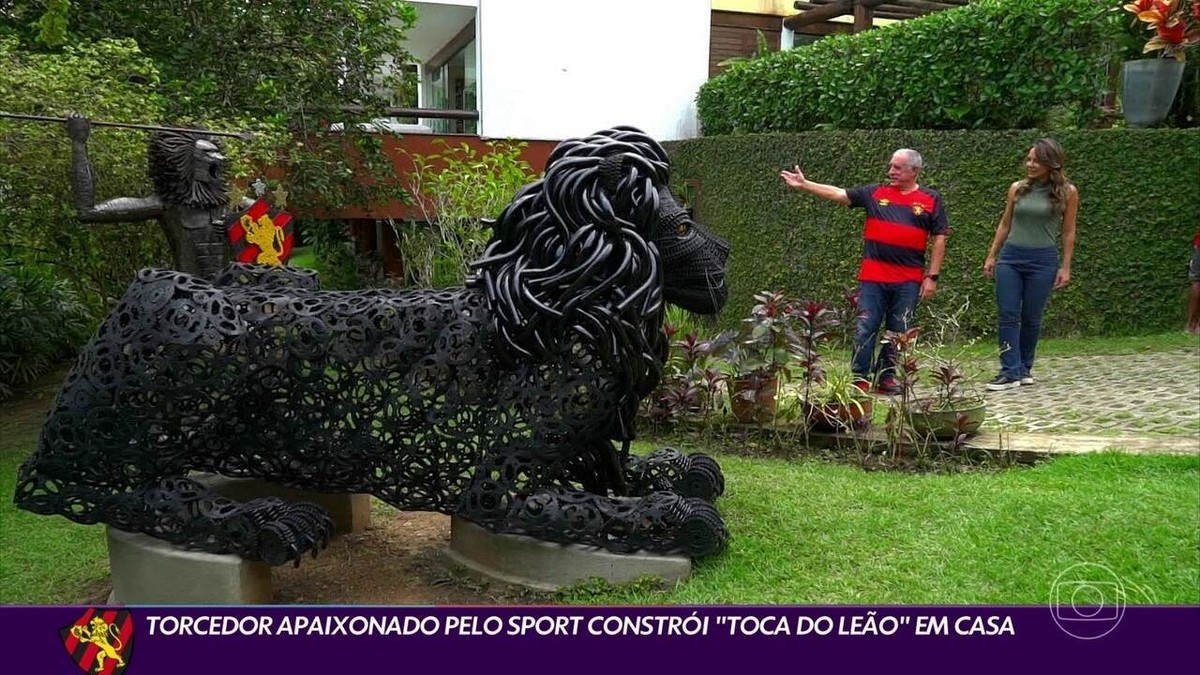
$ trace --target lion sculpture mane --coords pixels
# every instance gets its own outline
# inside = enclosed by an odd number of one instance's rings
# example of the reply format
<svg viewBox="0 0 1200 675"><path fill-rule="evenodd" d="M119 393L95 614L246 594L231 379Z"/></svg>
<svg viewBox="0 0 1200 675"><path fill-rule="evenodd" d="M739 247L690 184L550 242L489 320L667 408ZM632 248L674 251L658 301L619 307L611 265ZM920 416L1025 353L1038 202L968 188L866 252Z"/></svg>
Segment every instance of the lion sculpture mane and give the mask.
<svg viewBox="0 0 1200 675"><path fill-rule="evenodd" d="M665 449L643 458L629 454L638 403L657 385L668 346L661 327L665 301L702 314L718 311L725 301L726 244L692 220L669 192L669 164L662 147L638 130L621 126L557 146L541 179L522 188L495 222L492 240L464 289L320 291L315 272L236 263L210 282L178 271L143 270L85 349L60 391L34 452L21 467L14 501L25 510L142 533L195 549L281 564L323 547L333 532L329 515L318 506L269 498L238 502L219 496L187 475L192 471L263 479L311 491L369 493L398 508L456 514L490 530L625 552L638 550L704 556L721 550L727 534L712 501L723 491L723 476L712 458Z"/></svg>

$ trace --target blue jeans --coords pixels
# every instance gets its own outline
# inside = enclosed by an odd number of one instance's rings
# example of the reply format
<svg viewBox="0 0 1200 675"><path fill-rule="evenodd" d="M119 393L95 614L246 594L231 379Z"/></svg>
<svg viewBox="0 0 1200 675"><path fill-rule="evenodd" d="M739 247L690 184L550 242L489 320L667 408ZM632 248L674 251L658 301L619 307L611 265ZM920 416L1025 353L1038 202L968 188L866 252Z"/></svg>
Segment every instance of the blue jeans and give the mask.
<svg viewBox="0 0 1200 675"><path fill-rule="evenodd" d="M859 282L859 308L861 313L857 324L852 362L852 372L861 379L875 380L876 376L885 377L894 376L895 348L889 343L884 344L875 359L875 347L881 324L889 331L900 332L905 331L914 315L920 290L920 282L883 283L875 282Z"/></svg>
<svg viewBox="0 0 1200 675"><path fill-rule="evenodd" d="M1005 244L1002 248L995 269L995 284L998 313L998 340L1000 349L1001 377L1018 380L1031 374L1042 323L1043 313L1053 287L1058 267L1058 253L1055 247L1025 247Z"/></svg>

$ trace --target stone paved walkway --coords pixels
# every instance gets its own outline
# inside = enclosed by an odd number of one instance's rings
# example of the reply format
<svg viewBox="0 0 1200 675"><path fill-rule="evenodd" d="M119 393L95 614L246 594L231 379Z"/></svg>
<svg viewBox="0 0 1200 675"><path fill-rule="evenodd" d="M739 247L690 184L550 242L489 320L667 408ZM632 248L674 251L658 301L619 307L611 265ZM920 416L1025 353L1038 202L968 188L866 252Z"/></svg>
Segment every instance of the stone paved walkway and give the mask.
<svg viewBox="0 0 1200 675"><path fill-rule="evenodd" d="M1178 351L1116 356L1076 356L1039 358L1035 367L1036 384L997 392L985 392L989 406L987 427L1014 432L1053 432L1059 434L1086 434L1189 437L1200 440L1200 352L1199 348Z"/></svg>

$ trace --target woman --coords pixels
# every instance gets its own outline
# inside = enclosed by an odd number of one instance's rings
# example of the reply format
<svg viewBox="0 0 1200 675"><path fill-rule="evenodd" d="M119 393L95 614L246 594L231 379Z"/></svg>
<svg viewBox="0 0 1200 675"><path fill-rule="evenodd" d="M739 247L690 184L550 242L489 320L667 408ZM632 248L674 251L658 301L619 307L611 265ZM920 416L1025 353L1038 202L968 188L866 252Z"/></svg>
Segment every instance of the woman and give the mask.
<svg viewBox="0 0 1200 675"><path fill-rule="evenodd" d="M1025 162L1026 178L1010 185L1005 209L984 264L985 275L996 280L1001 370L997 377L984 386L992 391L1033 384L1032 370L1045 307L1052 289L1061 289L1069 283L1076 230L1078 191L1063 174L1064 152L1056 141L1046 138L1037 141L1027 154ZM1058 240L1062 241L1062 261L1058 257Z"/></svg>

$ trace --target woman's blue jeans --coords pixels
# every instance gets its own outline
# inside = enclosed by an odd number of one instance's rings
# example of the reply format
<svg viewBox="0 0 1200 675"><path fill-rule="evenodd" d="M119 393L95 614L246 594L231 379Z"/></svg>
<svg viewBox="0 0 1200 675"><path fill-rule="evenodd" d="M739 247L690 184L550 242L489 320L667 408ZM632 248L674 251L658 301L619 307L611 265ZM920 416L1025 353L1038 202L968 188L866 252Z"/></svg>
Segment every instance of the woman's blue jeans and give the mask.
<svg viewBox="0 0 1200 675"><path fill-rule="evenodd" d="M852 362L852 371L857 377L867 380L883 379L894 376L895 349L887 342L880 348L878 358L874 359L878 333L881 326L885 326L888 331L901 332L906 330L915 312L920 290L920 282L883 283L875 282L859 282L859 308L861 313L856 329Z"/></svg>
<svg viewBox="0 0 1200 675"><path fill-rule="evenodd" d="M1000 351L1001 377L1017 379L1031 375L1045 307L1051 293L1058 269L1058 253L1055 247L1025 247L1006 244L1002 248L995 269L995 284L998 314L998 339Z"/></svg>

